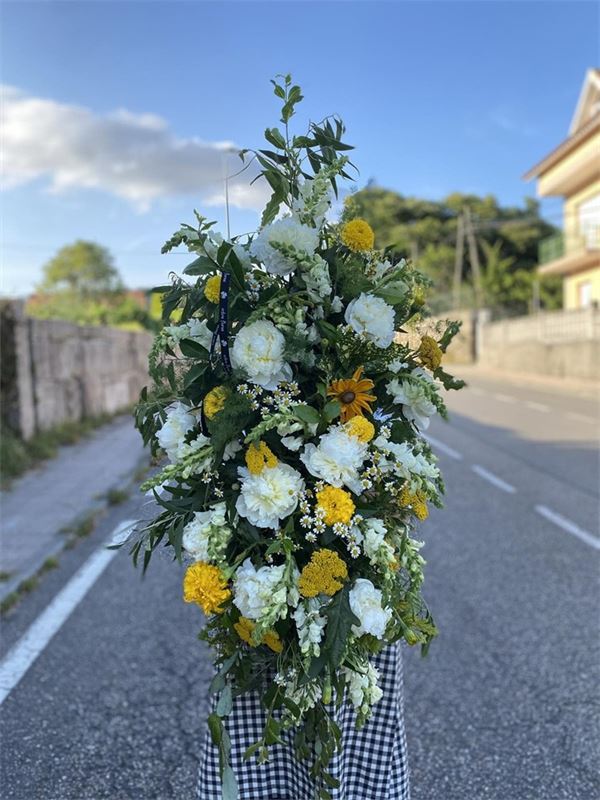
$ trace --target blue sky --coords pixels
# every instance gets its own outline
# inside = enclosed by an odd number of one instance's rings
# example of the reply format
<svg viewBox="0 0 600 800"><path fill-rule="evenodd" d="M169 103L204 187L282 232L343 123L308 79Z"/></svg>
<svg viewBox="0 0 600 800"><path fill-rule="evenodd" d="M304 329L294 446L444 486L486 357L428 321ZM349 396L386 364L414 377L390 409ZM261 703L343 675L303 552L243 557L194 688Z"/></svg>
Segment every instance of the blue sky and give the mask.
<svg viewBox="0 0 600 800"><path fill-rule="evenodd" d="M8 86L4 140L6 187L3 193L3 292L24 295L39 279L43 264L60 246L77 238L91 238L110 248L127 283L134 287L162 283L167 271L185 265L185 256L159 256L160 246L181 221L190 221L194 206L221 222L225 216L220 200L225 143L260 147L263 128L277 123L278 102L271 92L269 77L290 70L306 94L296 124L337 112L344 118L360 171L357 186L371 179L405 194L438 199L452 191L496 194L503 203L520 204L535 188L522 182L522 174L565 137L586 69L597 62L598 6L591 2L324 2L8 2L3 5L2 48L2 83ZM239 186L232 211L233 233L256 227L258 195ZM550 221L558 222L560 205L554 199L543 205Z"/></svg>

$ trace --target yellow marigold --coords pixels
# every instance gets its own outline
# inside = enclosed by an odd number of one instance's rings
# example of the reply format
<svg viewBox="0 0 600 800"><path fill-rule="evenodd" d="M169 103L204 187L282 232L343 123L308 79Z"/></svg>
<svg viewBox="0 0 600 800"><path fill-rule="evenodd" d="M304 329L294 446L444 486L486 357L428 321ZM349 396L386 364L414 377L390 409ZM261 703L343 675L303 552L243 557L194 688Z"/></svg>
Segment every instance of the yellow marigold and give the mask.
<svg viewBox="0 0 600 800"><path fill-rule="evenodd" d="M207 280L204 289L204 295L209 302L217 304L220 298L221 276L219 275L214 275Z"/></svg>
<svg viewBox="0 0 600 800"><path fill-rule="evenodd" d="M200 561L190 565L185 574L183 584L185 602L193 602L199 604L206 615L223 612L221 606L230 598L231 593L227 586L227 581L219 569L215 566Z"/></svg>
<svg viewBox="0 0 600 800"><path fill-rule="evenodd" d="M323 509L325 513L324 520L327 525L333 525L337 523L349 524L355 510L355 505L349 493L345 490L327 485L316 494L317 500L317 507Z"/></svg>
<svg viewBox="0 0 600 800"><path fill-rule="evenodd" d="M426 335L422 339L417 352L422 364L432 370L436 369L440 366L442 359L442 351L439 345L435 339Z"/></svg>
<svg viewBox="0 0 600 800"><path fill-rule="evenodd" d="M264 442L260 441L257 443L251 443L246 452L245 457L246 464L251 474L260 474L265 467L273 467L277 465L278 459Z"/></svg>
<svg viewBox="0 0 600 800"><path fill-rule="evenodd" d="M361 416L355 416L348 421L344 426L348 433L363 442L369 442L374 437L375 431L374 425L367 419Z"/></svg>
<svg viewBox="0 0 600 800"><path fill-rule="evenodd" d="M204 398L203 405L204 414L208 419L212 419L216 414L224 408L228 392L224 386L217 386L208 392Z"/></svg>
<svg viewBox="0 0 600 800"><path fill-rule="evenodd" d="M335 551L327 549L321 549L312 554L311 560L303 569L298 580L298 588L301 595L308 598L317 596L322 593L331 596L341 589L343 585L343 581L348 575L346 564Z"/></svg>
<svg viewBox="0 0 600 800"><path fill-rule="evenodd" d="M256 646L252 638L252 635L255 628L255 622L245 617L240 617L237 623L234 623L234 628L242 640L252 647ZM270 649L277 653L282 653L283 645L277 632L273 630L269 630L264 635L262 643L267 645Z"/></svg>
<svg viewBox="0 0 600 800"><path fill-rule="evenodd" d="M373 249L374 243L374 233L371 227L364 219L357 218L348 222L342 227L341 236L342 242L351 250L356 252L367 251Z"/></svg>
<svg viewBox="0 0 600 800"><path fill-rule="evenodd" d="M401 491L399 499L400 507L409 508L420 521L427 519L429 514L426 502L426 497L424 493L420 491L412 493L407 485Z"/></svg>

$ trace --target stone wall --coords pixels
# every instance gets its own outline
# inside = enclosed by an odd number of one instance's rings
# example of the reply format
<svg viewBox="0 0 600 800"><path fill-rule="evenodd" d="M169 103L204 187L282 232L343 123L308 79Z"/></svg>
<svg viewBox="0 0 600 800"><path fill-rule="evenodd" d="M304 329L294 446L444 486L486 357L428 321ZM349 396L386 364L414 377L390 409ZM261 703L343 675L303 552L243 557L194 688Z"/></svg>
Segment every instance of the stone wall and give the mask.
<svg viewBox="0 0 600 800"><path fill-rule="evenodd" d="M103 327L79 326L60 321L26 318L21 303L9 303L2 308L2 348L3 374L2 389L2 418L25 438L29 438L37 431L47 429L62 422L121 410L135 402L141 388L147 381L147 357L152 341L150 334Z"/></svg>

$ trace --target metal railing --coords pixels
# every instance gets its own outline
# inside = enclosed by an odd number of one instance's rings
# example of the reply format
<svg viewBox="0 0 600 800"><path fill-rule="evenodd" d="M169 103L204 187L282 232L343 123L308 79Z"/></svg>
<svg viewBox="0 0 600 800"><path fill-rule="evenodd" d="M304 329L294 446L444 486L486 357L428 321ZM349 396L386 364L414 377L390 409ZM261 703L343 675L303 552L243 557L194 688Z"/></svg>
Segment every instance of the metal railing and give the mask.
<svg viewBox="0 0 600 800"><path fill-rule="evenodd" d="M587 308L566 311L542 312L531 316L514 318L486 324L482 326L483 345L502 345L526 341L553 344L576 341L596 340L600 339L600 309L592 306Z"/></svg>

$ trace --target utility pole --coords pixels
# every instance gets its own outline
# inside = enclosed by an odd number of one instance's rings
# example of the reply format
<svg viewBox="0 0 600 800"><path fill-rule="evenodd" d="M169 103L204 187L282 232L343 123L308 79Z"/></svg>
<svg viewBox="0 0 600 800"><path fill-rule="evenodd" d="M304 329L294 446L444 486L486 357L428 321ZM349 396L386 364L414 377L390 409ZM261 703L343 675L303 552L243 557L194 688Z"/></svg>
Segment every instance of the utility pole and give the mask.
<svg viewBox="0 0 600 800"><path fill-rule="evenodd" d="M460 296L463 272L464 252L464 212L460 212L462 214L458 217L455 256L452 299L453 299L453 308L458 309L460 302Z"/></svg>
<svg viewBox="0 0 600 800"><path fill-rule="evenodd" d="M482 302L481 270L480 268L479 257L470 209L468 207L465 211L465 218L467 231L467 235L469 247L469 256L473 277L475 297L475 307L477 311L481 308Z"/></svg>

